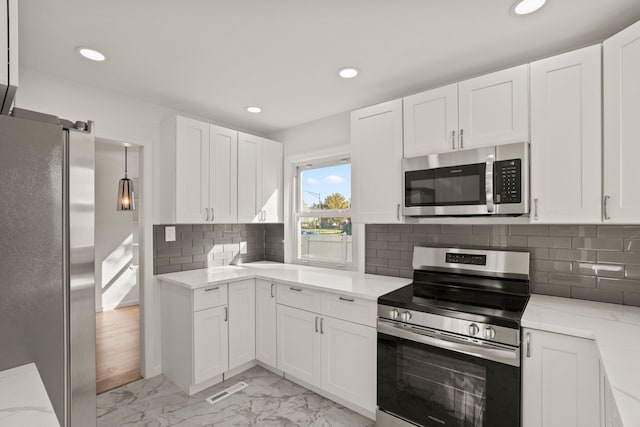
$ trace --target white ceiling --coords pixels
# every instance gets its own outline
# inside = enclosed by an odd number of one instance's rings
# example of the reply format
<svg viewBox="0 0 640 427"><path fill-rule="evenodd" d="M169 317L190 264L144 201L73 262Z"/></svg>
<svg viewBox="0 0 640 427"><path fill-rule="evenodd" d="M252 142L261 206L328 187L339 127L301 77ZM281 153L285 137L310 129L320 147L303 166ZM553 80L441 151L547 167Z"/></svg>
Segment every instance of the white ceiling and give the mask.
<svg viewBox="0 0 640 427"><path fill-rule="evenodd" d="M21 65L125 94L232 125L267 133L429 88L438 85L597 42L640 19L640 0L548 0L546 6L535 14L520 18L508 13L514 0L37 0L19 0ZM108 55L105 63L93 63L79 57L73 49L80 44L96 48ZM348 64L361 69L361 76L350 81L337 77L337 69ZM250 104L263 107L263 113L254 116L243 109Z"/></svg>

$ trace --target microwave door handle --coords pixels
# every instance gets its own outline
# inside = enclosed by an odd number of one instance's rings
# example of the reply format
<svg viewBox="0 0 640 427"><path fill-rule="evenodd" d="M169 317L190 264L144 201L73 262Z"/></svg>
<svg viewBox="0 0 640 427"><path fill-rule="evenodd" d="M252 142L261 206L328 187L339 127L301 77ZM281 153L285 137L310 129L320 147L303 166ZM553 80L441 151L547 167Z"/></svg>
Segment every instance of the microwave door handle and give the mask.
<svg viewBox="0 0 640 427"><path fill-rule="evenodd" d="M495 211L493 190L494 186L494 164L495 158L494 154L488 154L486 162L485 187L486 197L486 201L487 209L488 213L494 213Z"/></svg>

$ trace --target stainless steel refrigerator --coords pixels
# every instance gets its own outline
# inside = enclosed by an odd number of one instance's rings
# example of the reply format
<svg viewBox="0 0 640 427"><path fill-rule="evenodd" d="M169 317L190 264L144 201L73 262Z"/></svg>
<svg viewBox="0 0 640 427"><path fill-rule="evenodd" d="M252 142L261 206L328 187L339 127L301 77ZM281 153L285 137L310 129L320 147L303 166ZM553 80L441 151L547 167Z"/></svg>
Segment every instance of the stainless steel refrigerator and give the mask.
<svg viewBox="0 0 640 427"><path fill-rule="evenodd" d="M94 238L94 188L95 150L92 123L66 121L54 116L14 109L11 116L0 116L0 370L35 362L62 427L87 427L96 426L95 317Z"/></svg>

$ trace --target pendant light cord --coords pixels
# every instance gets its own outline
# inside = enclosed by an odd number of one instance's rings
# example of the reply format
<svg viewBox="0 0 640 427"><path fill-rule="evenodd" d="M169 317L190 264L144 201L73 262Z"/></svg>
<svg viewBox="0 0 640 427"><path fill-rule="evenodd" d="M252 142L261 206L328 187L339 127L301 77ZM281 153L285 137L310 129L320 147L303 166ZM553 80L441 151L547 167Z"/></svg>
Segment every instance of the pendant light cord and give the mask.
<svg viewBox="0 0 640 427"><path fill-rule="evenodd" d="M128 149L126 145L125 147L125 180L127 177L127 149Z"/></svg>

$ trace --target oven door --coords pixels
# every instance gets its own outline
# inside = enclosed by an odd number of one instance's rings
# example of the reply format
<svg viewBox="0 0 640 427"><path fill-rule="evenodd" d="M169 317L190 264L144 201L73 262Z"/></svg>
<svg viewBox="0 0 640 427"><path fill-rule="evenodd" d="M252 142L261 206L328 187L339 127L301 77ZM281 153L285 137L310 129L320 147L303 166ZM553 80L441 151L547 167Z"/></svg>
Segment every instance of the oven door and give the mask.
<svg viewBox="0 0 640 427"><path fill-rule="evenodd" d="M518 348L474 342L430 329L383 320L378 320L377 405L379 409L378 426L418 425L428 427L520 427L520 353Z"/></svg>

